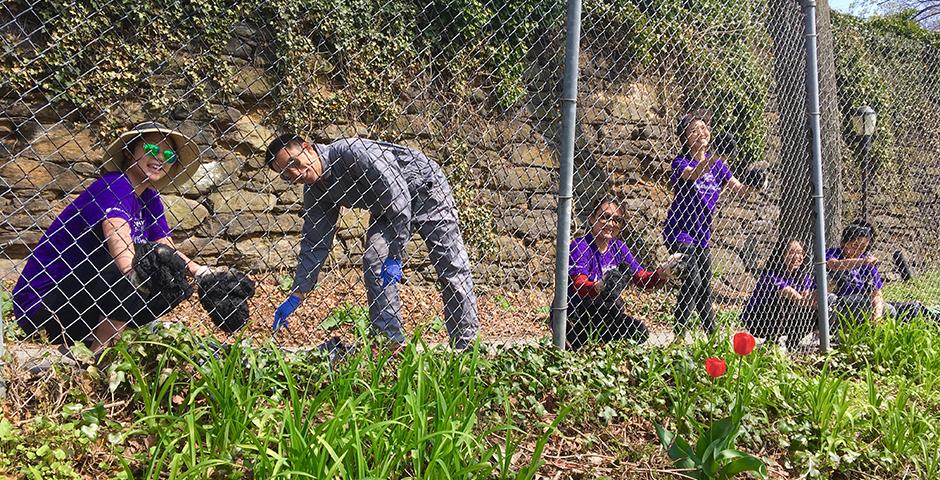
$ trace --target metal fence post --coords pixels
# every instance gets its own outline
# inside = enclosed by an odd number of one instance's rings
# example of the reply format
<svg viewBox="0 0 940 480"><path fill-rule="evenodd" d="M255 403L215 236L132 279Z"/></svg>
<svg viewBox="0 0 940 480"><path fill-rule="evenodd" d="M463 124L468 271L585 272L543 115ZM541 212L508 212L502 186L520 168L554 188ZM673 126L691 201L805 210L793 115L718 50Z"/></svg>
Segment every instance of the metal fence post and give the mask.
<svg viewBox="0 0 940 480"><path fill-rule="evenodd" d="M830 345L829 330L827 278L825 255L826 246L825 211L823 193L820 123L819 90L818 81L816 19L816 0L803 0L805 31L807 104L807 112L809 117L811 134L811 172L815 219L814 246L813 254L815 259L815 278L817 295L818 321L820 344L820 350L824 353L828 351Z"/></svg>
<svg viewBox="0 0 940 480"><path fill-rule="evenodd" d="M559 191L557 209L556 259L554 297L552 312L554 345L564 350L567 326L568 246L570 240L573 186L573 172L578 76L578 70L581 18L581 0L568 0L567 5L566 30L566 48L563 91L560 101L562 126L560 130L561 138Z"/></svg>

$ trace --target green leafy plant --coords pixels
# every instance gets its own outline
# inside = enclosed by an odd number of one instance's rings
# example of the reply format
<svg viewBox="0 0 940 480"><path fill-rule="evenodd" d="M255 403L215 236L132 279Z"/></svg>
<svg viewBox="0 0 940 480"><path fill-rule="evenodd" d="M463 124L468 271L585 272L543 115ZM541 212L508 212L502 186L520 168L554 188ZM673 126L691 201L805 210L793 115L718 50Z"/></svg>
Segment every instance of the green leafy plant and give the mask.
<svg viewBox="0 0 940 480"><path fill-rule="evenodd" d="M291 292L293 288L293 277L288 275L280 275L278 278L278 287L281 291L286 292Z"/></svg>
<svg viewBox="0 0 940 480"><path fill-rule="evenodd" d="M506 312L510 312L514 310L514 308L508 298L502 295L496 295L494 298L494 302L502 311Z"/></svg>
<svg viewBox="0 0 940 480"><path fill-rule="evenodd" d="M365 331L369 324L368 311L366 307L357 306L344 302L343 304L332 311L318 327L323 330L332 330L347 325L353 326L357 332Z"/></svg>
<svg viewBox="0 0 940 480"><path fill-rule="evenodd" d="M668 431L661 424L656 424L655 429L662 445L666 450L675 467L683 470L683 474L698 479L728 479L745 472L753 472L762 478L767 478L766 466L761 459L736 449L734 445L740 430L745 408L750 398L750 383L753 377L754 366L744 361L744 357L751 355L755 342L753 337L746 333L737 333L734 338L734 349L738 356L735 386L735 400L729 417L720 419L700 428L700 433L694 448L678 434ZM726 364L722 359L710 358L706 362L706 370L709 376L717 380L725 374ZM677 389L688 389L682 382L678 382ZM678 413L688 415L683 410Z"/></svg>

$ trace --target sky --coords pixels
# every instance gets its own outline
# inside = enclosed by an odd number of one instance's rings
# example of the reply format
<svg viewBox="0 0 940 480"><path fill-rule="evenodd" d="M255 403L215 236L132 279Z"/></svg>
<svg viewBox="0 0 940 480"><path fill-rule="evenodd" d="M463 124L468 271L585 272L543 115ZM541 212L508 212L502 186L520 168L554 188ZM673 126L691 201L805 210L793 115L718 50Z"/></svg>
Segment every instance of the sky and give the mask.
<svg viewBox="0 0 940 480"><path fill-rule="evenodd" d="M829 4L830 8L841 12L848 13L850 12L850 5L855 0L829 0Z"/></svg>

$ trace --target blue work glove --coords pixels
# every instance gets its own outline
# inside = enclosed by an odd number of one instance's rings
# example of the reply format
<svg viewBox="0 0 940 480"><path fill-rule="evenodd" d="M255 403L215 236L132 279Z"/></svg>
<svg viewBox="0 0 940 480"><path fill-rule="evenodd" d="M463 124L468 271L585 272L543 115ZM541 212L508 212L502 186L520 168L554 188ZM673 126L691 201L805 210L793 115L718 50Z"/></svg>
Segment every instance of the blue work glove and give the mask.
<svg viewBox="0 0 940 480"><path fill-rule="evenodd" d="M288 327L288 322L287 318L297 309L301 302L301 300L298 296L291 295L275 310L274 321L272 324L272 334L283 327Z"/></svg>
<svg viewBox="0 0 940 480"><path fill-rule="evenodd" d="M384 288L391 284L401 281L402 277L402 262L400 259L388 258L384 261L380 277L382 281L382 288Z"/></svg>

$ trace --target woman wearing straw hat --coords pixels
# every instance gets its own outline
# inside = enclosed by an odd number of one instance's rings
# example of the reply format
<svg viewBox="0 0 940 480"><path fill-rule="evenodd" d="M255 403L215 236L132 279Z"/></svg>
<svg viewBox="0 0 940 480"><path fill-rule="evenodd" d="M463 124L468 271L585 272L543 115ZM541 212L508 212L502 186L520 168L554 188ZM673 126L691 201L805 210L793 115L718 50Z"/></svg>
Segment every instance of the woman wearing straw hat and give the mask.
<svg viewBox="0 0 940 480"><path fill-rule="evenodd" d="M83 341L95 352L99 352L125 328L139 326L155 318L155 314L140 315L148 308L137 287L141 284L133 269L135 243L155 242L174 247L158 191L174 183L180 184L189 179L197 167L197 148L189 138L158 123L145 122L123 134L107 148L102 167L103 174L62 211L46 231L29 257L13 293L14 314L19 324L29 336L42 328L52 342L67 345ZM195 276L208 273L208 267L200 265L178 252L189 274Z"/></svg>

